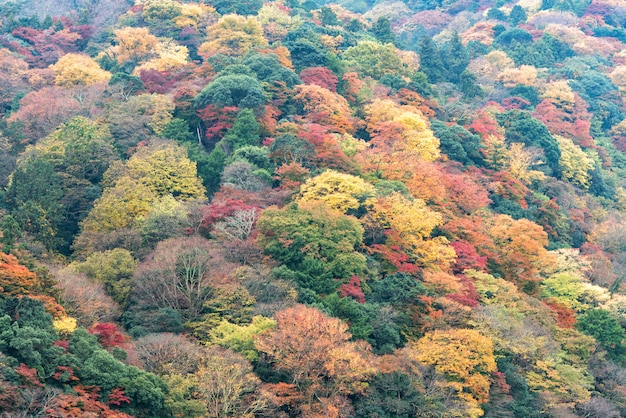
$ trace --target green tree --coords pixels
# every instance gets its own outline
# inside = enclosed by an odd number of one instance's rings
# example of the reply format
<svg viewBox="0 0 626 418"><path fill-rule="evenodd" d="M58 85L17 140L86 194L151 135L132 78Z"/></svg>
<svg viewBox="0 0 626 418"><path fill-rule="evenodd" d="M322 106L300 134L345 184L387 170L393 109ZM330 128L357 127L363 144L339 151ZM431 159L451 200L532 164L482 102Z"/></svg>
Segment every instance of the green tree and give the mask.
<svg viewBox="0 0 626 418"><path fill-rule="evenodd" d="M441 53L441 60L443 65L447 70L447 80L456 84L461 80L461 76L469 64L469 57L467 52L461 41L460 37L457 32L454 32L451 39L442 46Z"/></svg>
<svg viewBox="0 0 626 418"><path fill-rule="evenodd" d="M245 146L260 146L260 126L252 110L248 109L243 109L238 113L235 121L232 127L229 129L224 137L217 146L221 146L225 152L229 155L234 151Z"/></svg>
<svg viewBox="0 0 626 418"><path fill-rule="evenodd" d="M385 17L380 17L372 26L371 30L374 35L378 41L384 44L390 43L395 45L396 39L395 35L391 29L391 23L389 19Z"/></svg>
<svg viewBox="0 0 626 418"><path fill-rule="evenodd" d="M56 249L63 245L57 236L60 224L63 220L64 207L60 203L64 193L61 179L54 169L53 165L45 159L34 157L23 159L12 173L11 180L4 195L8 206L22 231L27 232L31 234L50 249Z"/></svg>
<svg viewBox="0 0 626 418"><path fill-rule="evenodd" d="M624 344L624 336L625 331L617 319L613 317L609 311L602 309L590 309L582 315L577 318L576 327L585 333L594 337L600 346L607 351L612 358L619 360L623 363L626 362L626 344Z"/></svg>
<svg viewBox="0 0 626 418"><path fill-rule="evenodd" d="M226 75L217 78L210 83L198 94L194 100L196 108L200 109L205 107L211 103L219 107L232 106L237 106L243 108L257 109L263 106L266 100L262 90L260 82L254 78L246 75Z"/></svg>
<svg viewBox="0 0 626 418"><path fill-rule="evenodd" d="M258 242L267 254L284 264L276 270L278 275L295 279L301 286L322 294L331 294L342 281L347 281L352 275L363 276L366 270L365 257L356 251L363 238L363 229L355 218L337 213L322 204L305 206L292 204L282 209L271 207L262 212L257 223L259 233Z"/></svg>
<svg viewBox="0 0 626 418"><path fill-rule="evenodd" d="M426 36L420 40L418 47L418 53L420 57L420 71L427 75L429 83L438 83L446 80L448 76L448 71L443 63L439 49L435 42L430 37Z"/></svg>
<svg viewBox="0 0 626 418"><path fill-rule="evenodd" d="M129 295L134 271L137 266L137 262L128 250L119 248L103 252L92 253L84 262L73 263L72 268L78 272L83 273L89 278L103 283L107 292L115 301L124 306Z"/></svg>
<svg viewBox="0 0 626 418"><path fill-rule="evenodd" d="M511 10L511 11L509 15L509 21L512 26L516 26L520 23L522 23L526 22L527 18L527 16L526 12L523 7L519 5L515 5Z"/></svg>

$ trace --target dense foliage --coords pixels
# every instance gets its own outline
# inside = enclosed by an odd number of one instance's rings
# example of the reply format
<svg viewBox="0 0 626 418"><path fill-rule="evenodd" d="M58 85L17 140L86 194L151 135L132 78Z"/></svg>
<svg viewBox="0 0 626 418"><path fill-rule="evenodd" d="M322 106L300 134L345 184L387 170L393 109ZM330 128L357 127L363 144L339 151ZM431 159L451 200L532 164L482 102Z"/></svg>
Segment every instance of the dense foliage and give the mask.
<svg viewBox="0 0 626 418"><path fill-rule="evenodd" d="M14 0L0 5L0 416L127 417L618 417L626 415L626 105L626 7L617 0L415 0L387 1L217 0L55 1Z"/></svg>

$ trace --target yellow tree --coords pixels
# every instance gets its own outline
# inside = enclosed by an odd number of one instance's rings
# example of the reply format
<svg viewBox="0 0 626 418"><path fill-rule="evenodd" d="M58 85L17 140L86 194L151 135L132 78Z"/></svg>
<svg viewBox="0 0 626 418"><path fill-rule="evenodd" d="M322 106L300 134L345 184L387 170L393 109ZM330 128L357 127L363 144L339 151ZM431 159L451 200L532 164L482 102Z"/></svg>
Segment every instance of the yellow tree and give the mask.
<svg viewBox="0 0 626 418"><path fill-rule="evenodd" d="M561 136L555 136L558 143L561 154L559 164L562 170L562 177L579 187L586 190L590 187L591 173L595 163L593 159L589 156L577 145L571 139Z"/></svg>
<svg viewBox="0 0 626 418"><path fill-rule="evenodd" d="M205 190L196 172L196 163L188 159L186 149L171 143L163 142L139 149L126 164L126 172L129 177L146 186L153 193L159 197L170 195L179 200L186 200L203 199L205 195Z"/></svg>
<svg viewBox="0 0 626 418"><path fill-rule="evenodd" d="M509 148L509 157L506 170L515 178L526 184L531 183L536 180L539 181L544 180L546 176L543 172L536 170L532 170L533 166L538 164L538 158L520 143L512 143Z"/></svg>
<svg viewBox="0 0 626 418"><path fill-rule="evenodd" d="M135 69L133 74L139 74L141 70L154 69L160 71L169 71L187 64L189 59L188 48L178 44L171 40L160 41L155 47L155 50L157 57L151 59Z"/></svg>
<svg viewBox="0 0 626 418"><path fill-rule="evenodd" d="M438 269L445 269L455 258L455 251L448 243L447 239L443 237L429 238L432 231L438 226L442 224L442 215L429 209L423 200L419 199L409 200L399 193L394 193L383 198L378 198L365 218L364 222L368 227L385 231L387 245L397 246L403 249L417 264L425 267L429 266Z"/></svg>
<svg viewBox="0 0 626 418"><path fill-rule="evenodd" d="M102 69L91 57L81 54L66 54L58 60L55 64L50 67L56 75L55 82L56 86L71 87L79 85L89 85L101 82L108 82L112 74Z"/></svg>
<svg viewBox="0 0 626 418"><path fill-rule="evenodd" d="M207 41L200 46L198 50L199 54L206 58L216 54L224 54L232 56L242 56L254 48L261 48L266 47L268 43L263 34L263 29L259 21L252 17L246 17L233 14L226 15L219 19L217 23L208 28Z"/></svg>
<svg viewBox="0 0 626 418"><path fill-rule="evenodd" d="M367 128L374 140L375 145L389 146L396 151L405 151L417 156L426 161L434 161L440 156L439 141L429 127L423 113L411 106L401 106L389 100L376 99L372 104L366 107Z"/></svg>
<svg viewBox="0 0 626 418"><path fill-rule="evenodd" d="M155 54L155 49L159 42L157 38L149 32L148 28L142 27L124 27L114 32L117 45L111 50L120 64L130 61L138 62L154 56Z"/></svg>
<svg viewBox="0 0 626 418"><path fill-rule="evenodd" d="M413 344L411 353L417 361L434 366L436 371L445 375L447 379L443 385L456 391L458 397L466 403L468 408L467 412L468 416L473 418L483 416L484 412L480 406L489 400L490 374L496 370L496 366L493 349L493 343L490 339L471 329L453 329L445 331L439 330L427 333L424 337Z"/></svg>
<svg viewBox="0 0 626 418"><path fill-rule="evenodd" d="M523 65L518 68L508 68L503 70L497 77L498 80L502 82L505 87L514 87L517 85L533 86L537 78L537 70L534 66L528 65Z"/></svg>
<svg viewBox="0 0 626 418"><path fill-rule="evenodd" d="M144 216L149 213L151 205L155 198L154 194L147 186L136 181L128 177L122 177L116 182L115 186L104 190L102 196L95 202L94 207L82 223L83 230L94 232L102 232L113 231L117 229L131 227Z"/></svg>
<svg viewBox="0 0 626 418"><path fill-rule="evenodd" d="M375 193L372 185L366 182L361 178L331 170L328 170L323 173L315 177L311 178L301 187L301 191L298 200L301 202L323 202L329 207L343 213L351 211L357 211L360 207L372 204L371 200Z"/></svg>

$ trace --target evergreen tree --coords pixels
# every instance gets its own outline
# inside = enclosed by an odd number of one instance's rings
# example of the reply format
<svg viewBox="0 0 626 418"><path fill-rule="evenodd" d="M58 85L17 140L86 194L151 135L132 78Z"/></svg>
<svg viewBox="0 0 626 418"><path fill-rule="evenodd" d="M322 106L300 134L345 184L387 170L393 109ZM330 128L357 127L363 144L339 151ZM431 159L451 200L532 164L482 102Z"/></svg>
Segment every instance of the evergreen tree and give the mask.
<svg viewBox="0 0 626 418"><path fill-rule="evenodd" d="M441 59L440 52L435 42L430 37L426 36L419 43L418 51L420 58L421 71L426 74L430 83L436 83L445 81L447 78L447 71Z"/></svg>

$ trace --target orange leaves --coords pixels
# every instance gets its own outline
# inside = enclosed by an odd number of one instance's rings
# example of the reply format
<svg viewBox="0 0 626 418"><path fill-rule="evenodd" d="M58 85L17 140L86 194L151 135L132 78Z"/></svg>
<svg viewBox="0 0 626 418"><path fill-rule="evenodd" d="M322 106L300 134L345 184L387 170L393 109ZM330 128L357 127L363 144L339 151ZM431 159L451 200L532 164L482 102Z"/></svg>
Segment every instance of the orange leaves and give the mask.
<svg viewBox="0 0 626 418"><path fill-rule="evenodd" d="M541 273L549 271L555 264L554 256L547 251L548 237L542 227L527 219L513 220L509 215L497 215L492 221L489 233L495 243L499 258L498 263L504 278L508 280L532 286L528 289L532 294L536 289L528 282L537 282Z"/></svg>
<svg viewBox="0 0 626 418"><path fill-rule="evenodd" d="M10 296L20 296L30 294L31 291L36 284L37 279L35 273L31 272L28 268L19 264L17 258L14 256L0 252L0 292L5 295Z"/></svg>
<svg viewBox="0 0 626 418"><path fill-rule="evenodd" d="M351 110L347 101L342 96L316 84L309 85L299 85L294 88L296 94L293 99L302 105L304 110L307 114L307 118L312 122L330 126L336 132L342 133L353 132L355 128L354 122L351 116Z"/></svg>
<svg viewBox="0 0 626 418"><path fill-rule="evenodd" d="M339 319L328 317L316 309L299 305L276 313L277 324L276 329L258 337L255 343L256 348L270 360L276 369L288 372L292 375L294 384L304 396L303 410L311 410L324 409L324 405L329 404L339 407L338 402L347 395L361 393L365 390L367 380L375 371L369 360L369 344L362 342L350 342L351 335L347 332L348 326ZM288 399L294 400L297 396L286 386Z"/></svg>

